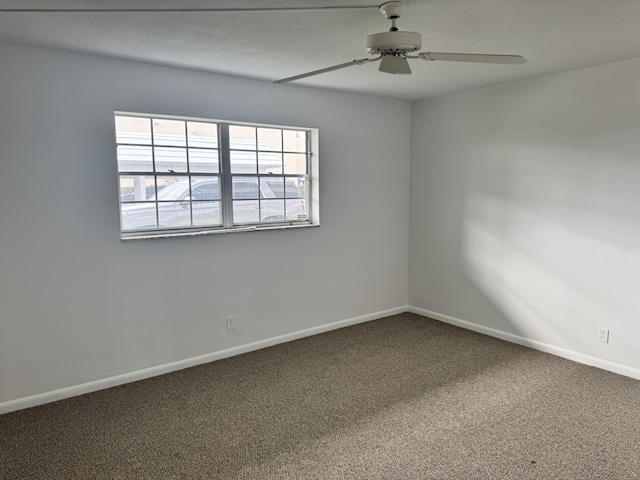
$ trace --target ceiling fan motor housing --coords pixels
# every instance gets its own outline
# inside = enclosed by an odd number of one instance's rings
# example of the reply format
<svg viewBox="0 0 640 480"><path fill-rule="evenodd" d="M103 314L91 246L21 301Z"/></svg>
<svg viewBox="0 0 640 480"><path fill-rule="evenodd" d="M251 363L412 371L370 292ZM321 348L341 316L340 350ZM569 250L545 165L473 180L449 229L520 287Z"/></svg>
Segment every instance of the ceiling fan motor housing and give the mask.
<svg viewBox="0 0 640 480"><path fill-rule="evenodd" d="M402 54L419 50L422 46L421 39L422 35L416 32L402 31L390 31L386 32L378 33L367 36L366 45L367 51L372 54Z"/></svg>

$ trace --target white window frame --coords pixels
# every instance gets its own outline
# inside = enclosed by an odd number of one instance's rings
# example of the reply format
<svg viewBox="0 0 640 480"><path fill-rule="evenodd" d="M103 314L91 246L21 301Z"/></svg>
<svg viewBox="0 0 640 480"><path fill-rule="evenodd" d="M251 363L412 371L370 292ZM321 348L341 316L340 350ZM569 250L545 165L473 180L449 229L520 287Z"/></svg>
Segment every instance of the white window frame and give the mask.
<svg viewBox="0 0 640 480"><path fill-rule="evenodd" d="M150 148L152 152L152 171L129 171L120 169L120 162L116 153L121 240L127 240L240 232L269 230L292 229L319 226L319 173L318 142L319 129L313 128L242 122L193 117L176 116L116 111L113 117L132 117L149 119L151 126L151 144L139 144ZM124 229L123 214L123 206L133 203L123 200L121 189L121 177L142 176L154 177L154 188L156 187L158 177L173 176L188 179L190 186L192 177L217 176L220 202L219 213L222 225L210 226L160 226L137 229ZM306 174L285 173L284 167L280 174L269 174L259 173L259 168L253 173L240 173L231 171L231 153L239 149L231 147L229 139L229 128L234 126L273 129L304 132L306 139ZM161 120L166 119L187 122L195 122L216 124L217 128L218 173L206 174L190 171L174 173L156 169L155 148L164 146L154 143L153 119ZM239 200L233 198L233 180L243 177L258 178L259 183L264 178L283 178L284 192L287 188L287 179L306 178L306 197L301 198L305 204L307 218L256 222L233 223L233 202ZM134 146L138 144L118 140L116 131L114 129L116 150L121 146ZM156 198L144 202L155 205L156 213L161 203ZM174 146L170 148L184 148L187 159L189 150L187 134L185 146ZM256 158L262 149L256 142ZM282 144L282 150L276 152L285 156L287 152ZM262 202L264 198L260 192L257 201ZM191 212L192 201L189 197L189 211ZM285 207L284 216L288 216ZM255 151L250 149L245 152Z"/></svg>

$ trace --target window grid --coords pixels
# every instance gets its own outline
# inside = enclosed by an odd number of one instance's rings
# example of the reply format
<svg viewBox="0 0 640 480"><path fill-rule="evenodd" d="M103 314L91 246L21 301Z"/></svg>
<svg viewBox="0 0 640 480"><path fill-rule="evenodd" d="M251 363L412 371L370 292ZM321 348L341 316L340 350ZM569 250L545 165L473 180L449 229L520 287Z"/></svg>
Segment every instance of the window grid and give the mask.
<svg viewBox="0 0 640 480"><path fill-rule="evenodd" d="M128 142L116 138L118 147L147 145L150 150L151 169L119 169L121 205L122 232L147 230L156 231L173 225L164 225L164 210L173 208L176 219L174 227L191 227L196 225L194 214L194 205L207 204L211 206L219 202L219 195L210 197L206 203L193 197L193 180L197 178L216 178L219 185L219 173L200 171L192 162L191 149L197 147L199 152L210 152L212 168L219 172L219 151L217 143L211 146L203 145L197 142L194 146L188 130L188 121L183 119L173 119L169 121L180 124L182 131L178 138L170 142L169 135L156 131L156 124L166 120L162 118L128 115L116 115L116 121L127 119L146 120L149 136L148 142L144 134L138 135L138 141ZM144 198L125 198L122 193L122 178L152 177L153 192L150 197L147 191L147 182L145 181ZM125 224L124 213L132 213L132 207L153 203L155 221L148 220L149 223L136 226ZM178 168L163 168L159 166L159 148L165 153L177 152L186 163ZM163 198L159 196L163 187L183 181L185 185L183 198ZM200 121L199 124L215 125L217 134L217 123ZM208 221L209 226L221 225L219 221ZM170 160L165 160L171 167ZM117 130L115 134L123 133ZM164 141L160 135L165 135ZM181 222L176 220L181 217Z"/></svg>
<svg viewBox="0 0 640 480"><path fill-rule="evenodd" d="M257 223L308 220L306 209L309 186L310 157L308 132L300 129L268 128L230 124L228 137L230 157L236 152L252 156L246 171L242 171L241 165L231 163L230 167L233 193L231 200L234 211L232 212L234 225ZM240 182L243 178L256 185L254 196L235 196L235 184ZM235 208L252 202L256 202L258 218L242 219L240 208L237 216ZM292 173L287 173L287 155L298 156L302 164ZM232 138L230 131L234 128L240 132L252 129L252 135L245 140L238 137ZM286 134L302 139L297 148L287 148ZM273 180L282 179L282 195L274 191L267 179ZM269 153L279 159L277 164L273 163L270 168L276 171L269 171L268 162L266 158ZM270 135L274 137L277 132L277 146L267 145L267 139ZM303 186L302 194L297 186Z"/></svg>
<svg viewBox="0 0 640 480"><path fill-rule="evenodd" d="M147 119L149 134L141 134L138 141L128 142L119 138L120 131L116 125L116 147L149 147L151 156L151 171L122 168L120 154L118 158L118 169L121 215L121 231L124 239L127 234L149 233L153 236L162 236L162 232L221 230L230 230L235 227L287 225L309 223L308 207L310 195L310 135L308 130L274 126L229 123L211 120L116 113L116 120L124 118L139 120ZM189 123L216 126L215 146L204 146L190 136ZM217 179L217 193L204 201L194 198L194 180L200 177ZM132 199L122 191L123 179L137 177L145 184L145 194L143 198L137 192ZM136 210L144 210L144 204L154 203L155 223L136 225L131 222ZM216 172L194 171L195 155L207 153L215 157ZM194 204L217 208L216 221L203 223L195 219ZM186 195L182 198L161 198L160 194L168 185L186 182ZM182 139L172 139L158 127L162 121L182 123ZM235 172L231 162L232 151L250 155L247 172ZM242 178L256 186L254 196L238 197L234 194L235 181L242 182ZM240 131L253 130L253 138L249 137L245 145L236 138L230 139L230 129L241 126ZM279 149L270 149L259 135L260 131L279 135ZM174 213L165 218L164 210L178 210L188 204L188 222L173 220ZM170 163L171 152L184 159L185 166L163 169ZM287 155L296 155L298 164L295 173L287 173ZM299 138L300 148L287 148L285 134ZM147 195L147 177L153 177L153 196ZM261 164L261 154L266 158L271 155L271 168ZM273 158L279 159L277 164L273 163ZM179 158L174 165L181 163Z"/></svg>

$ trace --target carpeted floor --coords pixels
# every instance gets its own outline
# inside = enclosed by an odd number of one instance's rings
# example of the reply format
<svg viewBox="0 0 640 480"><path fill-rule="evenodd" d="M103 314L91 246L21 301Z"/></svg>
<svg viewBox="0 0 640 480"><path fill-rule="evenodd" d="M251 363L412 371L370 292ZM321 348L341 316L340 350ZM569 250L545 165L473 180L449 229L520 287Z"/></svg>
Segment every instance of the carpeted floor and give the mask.
<svg viewBox="0 0 640 480"><path fill-rule="evenodd" d="M231 479L456 479L606 479L617 480L640 479L640 382L407 313L363 324L131 384L0 416L0 479Z"/></svg>

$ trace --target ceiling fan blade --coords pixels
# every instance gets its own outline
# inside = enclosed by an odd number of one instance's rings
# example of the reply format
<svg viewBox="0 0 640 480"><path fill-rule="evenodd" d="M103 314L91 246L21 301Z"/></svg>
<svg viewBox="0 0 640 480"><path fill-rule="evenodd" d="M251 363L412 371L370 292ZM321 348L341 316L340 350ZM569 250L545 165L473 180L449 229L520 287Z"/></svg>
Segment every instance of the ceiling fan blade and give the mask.
<svg viewBox="0 0 640 480"><path fill-rule="evenodd" d="M259 7L237 8L219 8L215 7L203 8L94 8L0 8L0 14L3 13L198 13L215 12L219 13L230 12L258 12L281 11L307 11L330 10L350 10L377 9L380 7L377 5L347 5L325 6L309 6L305 7L301 6L291 7Z"/></svg>
<svg viewBox="0 0 640 480"><path fill-rule="evenodd" d="M527 61L524 57L517 55L478 54L458 53L423 52L418 54L419 57L425 60L434 61L445 61L468 62L482 63L505 64L523 64Z"/></svg>
<svg viewBox="0 0 640 480"><path fill-rule="evenodd" d="M372 62L380 60L382 56L381 57L360 59L354 60L337 65L325 68L302 74L278 80L273 82L275 84L280 84L289 82L324 73L348 67Z"/></svg>

